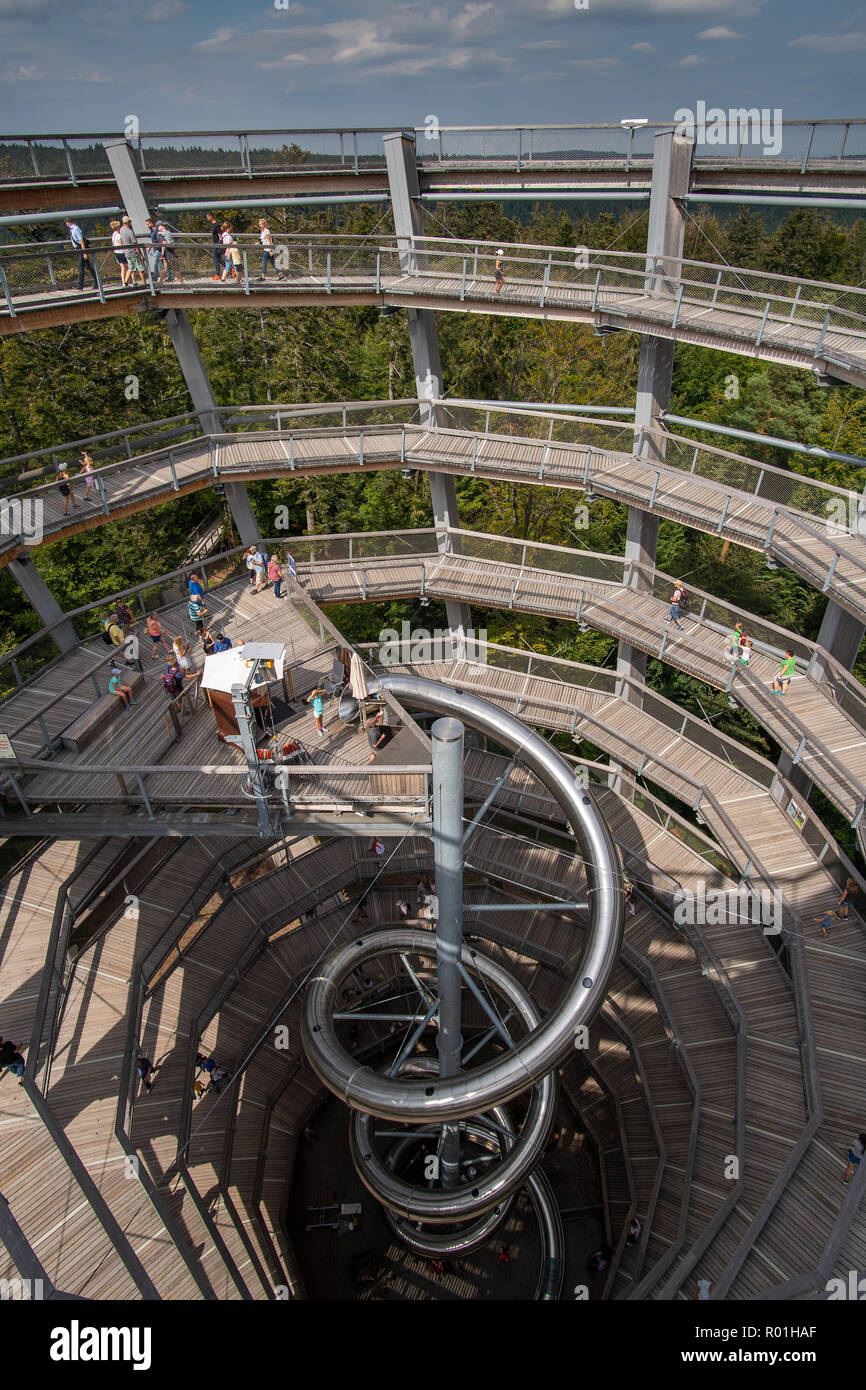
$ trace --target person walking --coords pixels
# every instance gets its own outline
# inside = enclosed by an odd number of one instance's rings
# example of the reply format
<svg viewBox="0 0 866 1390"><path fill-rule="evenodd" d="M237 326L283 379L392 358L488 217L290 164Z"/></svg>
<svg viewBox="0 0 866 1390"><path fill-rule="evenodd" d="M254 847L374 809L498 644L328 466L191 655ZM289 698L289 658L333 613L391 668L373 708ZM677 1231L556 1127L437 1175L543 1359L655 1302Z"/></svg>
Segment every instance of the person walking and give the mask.
<svg viewBox="0 0 866 1390"><path fill-rule="evenodd" d="M261 270L259 281L263 282L266 278L266 272L268 261L271 264L279 280L285 280L285 276L279 269L276 263L273 252L274 243L272 235L265 219L259 218L259 239L262 247Z"/></svg>
<svg viewBox="0 0 866 1390"><path fill-rule="evenodd" d="M109 680L109 692L118 696L121 700L126 708L128 708L135 703L133 696L132 689L127 683L123 682L120 670L113 666L111 676Z"/></svg>
<svg viewBox="0 0 866 1390"><path fill-rule="evenodd" d="M850 1178L860 1163L866 1150L866 1133L860 1133L849 1149L847 1157L848 1161L843 1181L847 1184Z"/></svg>
<svg viewBox="0 0 866 1390"><path fill-rule="evenodd" d="M216 1094L220 1094L220 1084L227 1074L226 1070L215 1064L210 1073L210 1084L208 1089L213 1090Z"/></svg>
<svg viewBox="0 0 866 1390"><path fill-rule="evenodd" d="M112 219L110 223L112 244L114 248L114 256L119 268L121 286L125 287L128 281L130 272L125 252L123 251L120 233L121 224L119 219Z"/></svg>
<svg viewBox="0 0 866 1390"><path fill-rule="evenodd" d="M215 215L211 211L205 214L212 238L212 251L214 270L211 279L216 281L220 280L225 260L221 237L220 225Z"/></svg>
<svg viewBox="0 0 866 1390"><path fill-rule="evenodd" d="M863 904L864 896L854 877L848 877L845 889L837 905L837 914L840 919L847 919L852 908L863 918L864 912Z"/></svg>
<svg viewBox="0 0 866 1390"><path fill-rule="evenodd" d="M144 1085L145 1090L148 1094L152 1088L152 1083L147 1079L150 1075L155 1073L155 1069L149 1059L142 1055L136 1058L136 1067L138 1075Z"/></svg>
<svg viewBox="0 0 866 1390"><path fill-rule="evenodd" d="M190 620L194 625L196 631L200 636L204 628L204 616L209 612L200 594L191 592L188 602L188 616Z"/></svg>
<svg viewBox="0 0 866 1390"><path fill-rule="evenodd" d="M741 643L745 635L742 622L738 620L729 634L725 651L725 655L729 660L734 661L739 658L739 652Z"/></svg>
<svg viewBox="0 0 866 1390"><path fill-rule="evenodd" d="M160 252L159 239L154 219L148 217L146 224L150 245L147 251L147 257L151 281L157 284L160 270Z"/></svg>
<svg viewBox="0 0 866 1390"><path fill-rule="evenodd" d="M66 218L66 222L71 243L77 254L78 262L78 290L82 291L84 287L84 275L86 270L93 282L94 288L99 289L99 283L89 250L89 242L79 225L72 218Z"/></svg>
<svg viewBox="0 0 866 1390"><path fill-rule="evenodd" d="M68 514L70 501L72 504L73 508L77 509L79 505L75 500L74 492L71 488L69 478L69 472L65 469L60 469L57 475L58 479L58 490L64 499L63 514L64 516Z"/></svg>
<svg viewBox="0 0 866 1390"><path fill-rule="evenodd" d="M317 736L324 737L323 719L324 711L324 704L323 697L326 692L323 688L315 688L308 697L306 703L312 703L313 712L315 719L315 728Z"/></svg>
<svg viewBox="0 0 866 1390"><path fill-rule="evenodd" d="M132 228L130 216L126 215L122 218L120 233L120 239L125 251L126 258L130 269L130 277L127 283L132 284L137 275L138 283L142 287L146 286L145 265L139 250L135 234Z"/></svg>
<svg viewBox="0 0 866 1390"><path fill-rule="evenodd" d="M161 624L155 613L147 614L146 625L147 630L152 640L152 652L151 659L154 660L158 658L158 650L161 645L166 654L170 655L170 650L164 638Z"/></svg>
<svg viewBox="0 0 866 1390"><path fill-rule="evenodd" d="M197 572L192 572L188 582L188 588L190 596L196 595L204 601L205 595L205 590L201 578Z"/></svg>
<svg viewBox="0 0 866 1390"><path fill-rule="evenodd" d="M0 1037L0 1068L4 1067L12 1074L19 1078L18 1082L19 1086L23 1085L23 1077L25 1066L25 1060L17 1046L10 1041Z"/></svg>
<svg viewBox="0 0 866 1390"><path fill-rule="evenodd" d="M200 633L200 638L205 657L212 655L215 649L215 639L209 630L205 629Z"/></svg>
<svg viewBox="0 0 866 1390"><path fill-rule="evenodd" d="M167 273L168 282L176 281L180 284L185 284L180 269L180 264L173 233L166 223L161 221L156 226L162 260Z"/></svg>
<svg viewBox="0 0 866 1390"><path fill-rule="evenodd" d="M679 630L684 630L682 623L679 621L681 612L680 603L677 596L681 591L677 588L671 602L668 616L663 620L667 623L672 621Z"/></svg>
<svg viewBox="0 0 866 1390"><path fill-rule="evenodd" d="M632 1247L636 1245L641 1233L641 1222L635 1217L628 1222L627 1234L625 1243L627 1247Z"/></svg>
<svg viewBox="0 0 866 1390"><path fill-rule="evenodd" d="M504 248L499 248L496 253L494 272L495 276L494 285L494 292L497 296L501 291L504 285L505 281L503 265L504 252Z"/></svg>
<svg viewBox="0 0 866 1390"><path fill-rule="evenodd" d="M281 596L281 592L284 576L276 555L272 555L267 566L267 575L268 579L274 586L274 597L278 600Z"/></svg>
<svg viewBox="0 0 866 1390"><path fill-rule="evenodd" d="M177 665L182 672L185 680L193 680L198 679L201 673L193 669L192 662L187 644L184 640L178 637L173 640L173 648Z"/></svg>
<svg viewBox="0 0 866 1390"><path fill-rule="evenodd" d="M796 659L790 650L786 650L784 659L781 661L779 669L773 681L772 688L775 693L786 694L791 678L796 666Z"/></svg>
<svg viewBox="0 0 866 1390"><path fill-rule="evenodd" d="M259 546L251 546L249 554L249 564L251 578L254 583L254 592L259 592L268 585L267 567L267 558Z"/></svg>
<svg viewBox="0 0 866 1390"><path fill-rule="evenodd" d="M740 648L739 659L741 663L747 666L751 660L753 644L752 639L748 637L744 637L741 643Z"/></svg>
<svg viewBox="0 0 866 1390"><path fill-rule="evenodd" d="M82 451L79 457L81 464L81 471L79 476L83 476L85 480L85 501L92 500L90 495L96 488L93 477L94 468L92 458L86 451Z"/></svg>
<svg viewBox="0 0 866 1390"><path fill-rule="evenodd" d="M224 250L224 261L221 279L224 283L229 277L237 278L238 272L237 268L241 263L242 258L228 222L223 222L221 233L221 240Z"/></svg>

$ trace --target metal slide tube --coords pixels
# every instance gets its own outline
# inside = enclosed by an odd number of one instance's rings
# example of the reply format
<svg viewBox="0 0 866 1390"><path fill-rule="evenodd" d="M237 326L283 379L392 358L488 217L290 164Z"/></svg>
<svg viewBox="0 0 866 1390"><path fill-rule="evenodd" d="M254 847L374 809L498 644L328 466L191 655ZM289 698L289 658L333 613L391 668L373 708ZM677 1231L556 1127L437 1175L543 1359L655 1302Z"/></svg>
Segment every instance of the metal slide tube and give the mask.
<svg viewBox="0 0 866 1390"><path fill-rule="evenodd" d="M468 1220L501 1203L524 1183L542 1154L556 1109L556 1076L549 1071L534 1088L519 1138L509 1147L507 1157L488 1173L463 1187L426 1190L403 1181L376 1152L371 1140L372 1114L357 1107L350 1126L350 1148L357 1171L372 1193L389 1209L413 1221L448 1223ZM432 934L419 929L395 928L377 932L334 953L325 964L328 997L333 1000L346 975L374 953L407 951L431 953L435 950ZM538 1025L540 1015L529 995L502 967L465 945L461 955L466 966L479 974L505 999L530 1031ZM444 1084L442 1080L414 1081L403 1073L392 1080L372 1071L371 1075L391 1090L418 1086L424 1093ZM490 1108L477 1088L472 1092L471 1115L478 1115ZM513 1094L528 1090L533 1082L523 1073ZM387 1116L404 1120L416 1118L402 1110L397 1115L390 1111ZM479 1068L460 1080L471 1080L485 1069ZM417 1118L432 1119L427 1108ZM410 1063L409 1070L419 1070Z"/></svg>
<svg viewBox="0 0 866 1390"><path fill-rule="evenodd" d="M623 931L622 884L615 845L605 823L586 790L576 784L569 766L544 739L504 712L479 697L410 675L386 674L380 686L409 707L452 716L487 735L523 761L553 795L573 829L586 872L589 919L584 949L578 966L561 999L542 1024L502 1056L457 1077L430 1081L383 1077L344 1049L332 1023L339 961L346 951L337 952L309 982L303 1025L304 1044L311 1064L323 1083L354 1108L392 1120L437 1122L476 1115L525 1091L558 1066L573 1046L577 1027L588 1022L603 1002L608 981L619 955Z"/></svg>
<svg viewBox="0 0 866 1390"><path fill-rule="evenodd" d="M438 904L436 926L437 950L437 990L439 1001L437 1044L440 1078L450 1078L459 1075L462 1047L461 1020L461 980L459 967L462 938L463 855L462 849L463 799L463 756L464 730L460 721L441 717L431 727L434 849L434 870ZM443 1139L441 1151L442 1180L445 1187L456 1187L459 1181L459 1130L455 1124L443 1126Z"/></svg>

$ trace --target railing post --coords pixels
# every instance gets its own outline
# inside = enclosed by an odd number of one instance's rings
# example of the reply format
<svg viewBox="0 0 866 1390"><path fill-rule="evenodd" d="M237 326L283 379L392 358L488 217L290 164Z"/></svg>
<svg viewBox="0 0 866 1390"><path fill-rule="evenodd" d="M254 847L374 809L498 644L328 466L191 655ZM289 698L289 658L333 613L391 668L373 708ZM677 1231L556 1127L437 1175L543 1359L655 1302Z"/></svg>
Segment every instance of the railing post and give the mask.
<svg viewBox="0 0 866 1390"><path fill-rule="evenodd" d="M720 270L717 275L713 295L711 302L711 306L715 306L716 304L722 276L722 271Z"/></svg>
<svg viewBox="0 0 866 1390"><path fill-rule="evenodd" d="M760 327L756 339L755 347L760 346L762 340L770 310L770 300L768 299L765 306Z"/></svg>
<svg viewBox="0 0 866 1390"><path fill-rule="evenodd" d="M471 471L474 472L476 468L476 464L478 440L477 433L473 438L473 446L471 462Z"/></svg>
<svg viewBox="0 0 866 1390"><path fill-rule="evenodd" d="M596 312L597 308L599 291L601 278L601 269L598 268L593 293L591 307L591 312Z"/></svg>
<svg viewBox="0 0 866 1390"><path fill-rule="evenodd" d="M98 295L101 303L105 304L105 297L99 265L95 255L95 253L91 253L91 263L93 267L96 278Z"/></svg>
<svg viewBox="0 0 866 1390"><path fill-rule="evenodd" d="M401 454L400 452L401 463L405 463L405 448L406 434L405 425L403 425L401 429Z"/></svg>
<svg viewBox="0 0 866 1390"><path fill-rule="evenodd" d="M648 506L651 511L654 506L658 487L660 480L660 472L656 471Z"/></svg>
<svg viewBox="0 0 866 1390"><path fill-rule="evenodd" d="M359 465L363 467L364 461L364 432L362 427L359 433Z"/></svg>
<svg viewBox="0 0 866 1390"><path fill-rule="evenodd" d="M789 322L793 320L794 316L801 292L802 286L798 283L794 298L792 302L791 310L789 316Z"/></svg>
<svg viewBox="0 0 866 1390"><path fill-rule="evenodd" d="M16 682L19 687L23 685L23 681L15 658L11 658L10 663L11 667L16 680Z"/></svg>
<svg viewBox="0 0 866 1390"><path fill-rule="evenodd" d="M357 131L352 131L353 141L354 174L358 176L359 170L359 159L357 137Z"/></svg>
<svg viewBox="0 0 866 1390"><path fill-rule="evenodd" d="M518 144L517 157L516 172L521 173L522 147L522 137L523 133L522 128L519 128L517 132L518 138Z"/></svg>
<svg viewBox="0 0 866 1390"><path fill-rule="evenodd" d="M243 254L244 291L246 295L250 295L250 287L248 269L248 254L245 248Z"/></svg>
<svg viewBox="0 0 866 1390"><path fill-rule="evenodd" d="M779 516L778 510L774 510L773 514L763 548L768 549L770 545Z"/></svg>
<svg viewBox="0 0 866 1390"><path fill-rule="evenodd" d="M173 455L173 451L169 451L169 455L168 455L172 479L173 490L179 491L179 486L177 478L176 469Z"/></svg>
<svg viewBox="0 0 866 1390"><path fill-rule="evenodd" d="M289 436L289 452L290 456L289 460L290 466L290 471L295 471L294 442L293 431Z"/></svg>
<svg viewBox="0 0 866 1390"><path fill-rule="evenodd" d="M681 280L678 291L676 300L672 322L672 330L677 327L679 314L684 291L684 286Z"/></svg>
<svg viewBox="0 0 866 1390"><path fill-rule="evenodd" d="M10 293L4 267L0 263L0 287L2 287L10 317L17 317Z"/></svg>
<svg viewBox="0 0 866 1390"><path fill-rule="evenodd" d="M143 779L140 774L136 774L136 779L149 819L153 820L154 818L152 807L147 795Z"/></svg>
<svg viewBox="0 0 866 1390"><path fill-rule="evenodd" d="M822 592L827 592L831 585L839 557L838 550L834 555L832 562L830 566L822 587Z"/></svg>
<svg viewBox="0 0 866 1390"><path fill-rule="evenodd" d="M460 294L460 299L461 301L465 300L467 269L467 258L464 256L462 267L462 276Z"/></svg>
<svg viewBox="0 0 866 1390"><path fill-rule="evenodd" d="M104 483L98 471L93 474L95 479L100 497L104 514L108 515L110 510L105 489Z"/></svg>
<svg viewBox="0 0 866 1390"><path fill-rule="evenodd" d="M810 129L810 135L806 151L801 168L801 173L805 173L807 169L816 127L815 123L812 123Z"/></svg>
<svg viewBox="0 0 866 1390"><path fill-rule="evenodd" d="M331 294L331 253L329 249L327 253L326 269L327 279L327 293Z"/></svg>
<svg viewBox="0 0 866 1390"><path fill-rule="evenodd" d="M822 352L825 336L829 327L831 312L828 308L820 333L816 347L813 354L813 358L818 358Z"/></svg>
<svg viewBox="0 0 866 1390"><path fill-rule="evenodd" d="M57 286L50 255L46 255L45 259L48 271L49 279L51 284L52 290L56 290Z"/></svg>
<svg viewBox="0 0 866 1390"><path fill-rule="evenodd" d="M74 187L78 186L71 157L71 153L68 146L67 140L63 139L63 146L70 178Z"/></svg>
<svg viewBox="0 0 866 1390"><path fill-rule="evenodd" d="M313 268L312 245L311 240L308 240L308 272L312 276Z"/></svg>
<svg viewBox="0 0 866 1390"><path fill-rule="evenodd" d="M552 259L552 252L551 252L544 270L541 294L539 303L539 307L543 307L545 300L548 285Z"/></svg>
<svg viewBox="0 0 866 1390"><path fill-rule="evenodd" d="M36 154L31 140L27 139L27 145L34 173L37 178L41 178L41 175L37 161Z"/></svg>
<svg viewBox="0 0 866 1390"><path fill-rule="evenodd" d="M381 250L377 250L376 269L376 292L377 294L381 293Z"/></svg>

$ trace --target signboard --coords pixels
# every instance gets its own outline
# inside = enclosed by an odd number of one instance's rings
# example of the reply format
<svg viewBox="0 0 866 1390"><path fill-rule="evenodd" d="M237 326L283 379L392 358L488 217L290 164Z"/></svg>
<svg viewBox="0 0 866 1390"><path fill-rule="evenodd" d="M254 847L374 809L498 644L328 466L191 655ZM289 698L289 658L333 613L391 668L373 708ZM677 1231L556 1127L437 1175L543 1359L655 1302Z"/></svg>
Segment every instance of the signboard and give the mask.
<svg viewBox="0 0 866 1390"><path fill-rule="evenodd" d="M805 812L801 809L793 799L788 802L787 813L798 829L802 830L806 820Z"/></svg>
<svg viewBox="0 0 866 1390"><path fill-rule="evenodd" d="M293 558L290 554L286 554L286 564L292 578L296 579L296 567Z"/></svg>
<svg viewBox="0 0 866 1390"><path fill-rule="evenodd" d="M0 733L0 759L17 760L17 756L13 748L9 735L5 733Z"/></svg>

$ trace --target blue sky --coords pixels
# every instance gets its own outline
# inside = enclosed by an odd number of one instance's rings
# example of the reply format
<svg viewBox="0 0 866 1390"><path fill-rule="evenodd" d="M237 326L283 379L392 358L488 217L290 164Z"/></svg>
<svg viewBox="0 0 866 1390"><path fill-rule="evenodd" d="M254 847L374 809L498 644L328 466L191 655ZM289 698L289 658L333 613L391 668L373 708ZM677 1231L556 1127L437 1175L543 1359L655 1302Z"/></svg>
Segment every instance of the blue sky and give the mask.
<svg viewBox="0 0 866 1390"><path fill-rule="evenodd" d="M866 8L829 0L819 5L795 0L595 0L580 10L573 0L326 0L318 4L259 0L84 0L0 0L0 133L122 131L126 115L137 114L142 131L424 124L431 114L443 125L616 121L632 115L670 121L676 108L707 105L781 107L785 119L865 115Z"/></svg>

